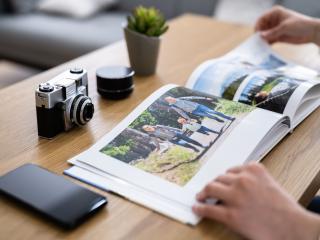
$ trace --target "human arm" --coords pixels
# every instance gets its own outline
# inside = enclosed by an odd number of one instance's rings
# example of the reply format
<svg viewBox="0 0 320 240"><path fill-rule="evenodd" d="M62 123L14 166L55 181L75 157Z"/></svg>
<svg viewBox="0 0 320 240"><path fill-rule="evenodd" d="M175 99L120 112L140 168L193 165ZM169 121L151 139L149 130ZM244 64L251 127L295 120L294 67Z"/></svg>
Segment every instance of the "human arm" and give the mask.
<svg viewBox="0 0 320 240"><path fill-rule="evenodd" d="M171 106L171 108L175 111L182 117L188 120L192 119L182 110L174 106Z"/></svg>
<svg viewBox="0 0 320 240"><path fill-rule="evenodd" d="M261 16L256 23L255 30L261 32L261 36L267 41L271 44L277 42L284 42L297 44L306 43L312 42L320 46L320 19L310 17L288 9L278 6L276 6Z"/></svg>
<svg viewBox="0 0 320 240"><path fill-rule="evenodd" d="M314 240L318 240L320 236L320 217L305 210L287 193L283 190L261 165L257 163L252 163L247 165L231 169L225 174L220 176L216 179L208 184L197 196L199 204L193 207L194 212L200 216L209 218L223 223L235 231L250 239L259 240L266 240L270 239L277 240L294 240L299 239ZM216 205L204 203L206 199L218 199L223 203Z"/></svg>
<svg viewBox="0 0 320 240"><path fill-rule="evenodd" d="M158 125L155 127L161 131L179 131L180 129L174 127L162 125Z"/></svg>
<svg viewBox="0 0 320 240"><path fill-rule="evenodd" d="M160 143L163 142L163 141L158 138L157 138L153 136L151 136L151 140L152 142L156 147L156 151L160 150Z"/></svg>
<svg viewBox="0 0 320 240"><path fill-rule="evenodd" d="M187 125L186 124L182 124L182 131L184 132L188 130Z"/></svg>
<svg viewBox="0 0 320 240"><path fill-rule="evenodd" d="M213 99L208 97L194 96L189 96L187 97L180 97L177 99L186 100L203 100L212 101Z"/></svg>

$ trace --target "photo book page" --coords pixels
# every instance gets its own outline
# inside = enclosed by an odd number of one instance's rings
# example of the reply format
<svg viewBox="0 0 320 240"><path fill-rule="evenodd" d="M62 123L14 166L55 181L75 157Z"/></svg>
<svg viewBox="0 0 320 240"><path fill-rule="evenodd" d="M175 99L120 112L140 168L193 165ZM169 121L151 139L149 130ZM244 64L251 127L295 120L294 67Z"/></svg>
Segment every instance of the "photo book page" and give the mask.
<svg viewBox="0 0 320 240"><path fill-rule="evenodd" d="M242 44L223 57L207 61L200 65L193 73L187 83L186 87L227 99L279 113L290 117L293 128L319 106L320 100L320 86L319 75L316 71L297 65L282 58L272 50L272 49L257 33Z"/></svg>
<svg viewBox="0 0 320 240"><path fill-rule="evenodd" d="M74 158L71 163L85 169L103 176L109 175L121 181L121 186L127 185L128 190L124 187L119 191L118 187L111 187L117 183L107 186L108 189L124 196L130 195L129 199L139 202L138 197L132 197L127 191L132 192L132 188L138 191L137 196L142 192L152 198L165 199L188 212L188 218L183 221L194 224L199 220L191 211L192 206L195 202L195 195L211 180L224 172L230 167L242 164L252 159L252 156L259 157L264 154L289 131L289 121L280 114L253 107L242 103L235 102L174 85L167 85L155 92L141 104L117 126L94 145L86 151ZM154 208L152 200L148 202L147 206ZM181 214L172 217L181 221ZM66 171L65 173L76 177L74 173ZM158 212L166 212L164 208Z"/></svg>

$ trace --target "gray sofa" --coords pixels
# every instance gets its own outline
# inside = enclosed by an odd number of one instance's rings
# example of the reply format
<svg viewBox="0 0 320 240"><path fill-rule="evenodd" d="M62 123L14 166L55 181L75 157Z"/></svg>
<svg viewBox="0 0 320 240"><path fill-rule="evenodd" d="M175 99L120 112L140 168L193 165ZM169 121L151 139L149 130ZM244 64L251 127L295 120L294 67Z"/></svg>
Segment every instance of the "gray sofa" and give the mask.
<svg viewBox="0 0 320 240"><path fill-rule="evenodd" d="M90 18L79 20L66 17L45 14L34 11L29 11L25 8L20 11L14 10L10 4L10 0L0 0L0 58L5 58L43 68L48 68L54 66L121 39L123 35L121 27L129 12L137 5L154 6L160 9L164 14L169 19L184 13L190 12L207 15L212 15L217 0L119 0L115 6ZM31 4L37 0L20 0L27 1Z"/></svg>

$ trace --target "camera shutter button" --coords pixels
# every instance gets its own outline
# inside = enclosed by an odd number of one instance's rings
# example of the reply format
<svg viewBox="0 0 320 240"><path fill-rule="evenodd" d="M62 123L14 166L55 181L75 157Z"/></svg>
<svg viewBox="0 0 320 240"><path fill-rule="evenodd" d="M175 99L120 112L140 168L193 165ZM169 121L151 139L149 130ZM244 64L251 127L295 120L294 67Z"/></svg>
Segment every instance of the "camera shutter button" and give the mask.
<svg viewBox="0 0 320 240"><path fill-rule="evenodd" d="M47 83L45 84L40 84L39 87L39 91L44 92L50 92L54 90L54 87L51 85Z"/></svg>
<svg viewBox="0 0 320 240"><path fill-rule="evenodd" d="M83 73L83 69L82 68L78 68L76 67L71 69L70 68L70 73L76 74L80 74Z"/></svg>

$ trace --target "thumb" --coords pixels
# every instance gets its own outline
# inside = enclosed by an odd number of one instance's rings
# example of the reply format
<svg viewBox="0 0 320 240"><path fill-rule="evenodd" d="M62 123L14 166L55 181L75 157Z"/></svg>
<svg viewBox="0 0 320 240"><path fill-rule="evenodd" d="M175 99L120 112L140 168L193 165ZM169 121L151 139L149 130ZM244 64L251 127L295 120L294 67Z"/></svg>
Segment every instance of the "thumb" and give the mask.
<svg viewBox="0 0 320 240"><path fill-rule="evenodd" d="M267 42L272 43L277 42L281 37L284 33L284 25L282 24L279 25L271 29L264 31L261 32L261 37L265 39Z"/></svg>

